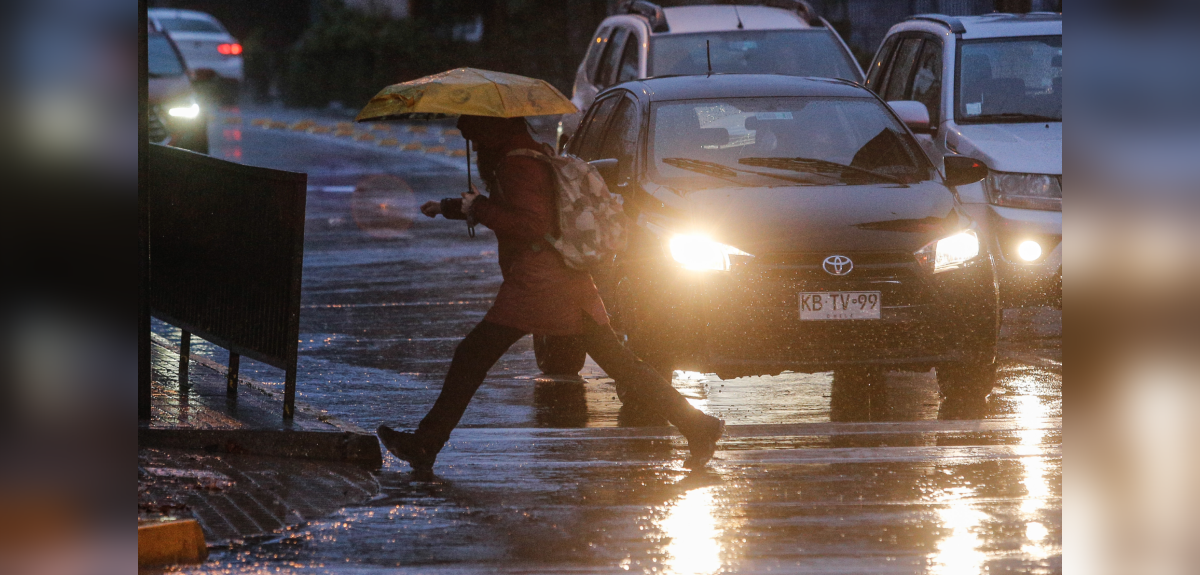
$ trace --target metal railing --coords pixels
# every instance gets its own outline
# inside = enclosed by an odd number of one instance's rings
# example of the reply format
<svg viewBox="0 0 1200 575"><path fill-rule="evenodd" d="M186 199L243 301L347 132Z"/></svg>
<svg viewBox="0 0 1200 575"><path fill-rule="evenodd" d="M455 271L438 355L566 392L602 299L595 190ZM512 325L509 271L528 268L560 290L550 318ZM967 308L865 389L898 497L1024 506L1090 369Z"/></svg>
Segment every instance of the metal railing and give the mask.
<svg viewBox="0 0 1200 575"><path fill-rule="evenodd" d="M238 164L156 144L150 146L147 187L149 196L150 314L182 329L179 378L181 391L187 389L190 340L192 333L229 350L228 393L236 395L240 355L286 370L283 417L290 420L294 413L304 226L307 175Z"/></svg>

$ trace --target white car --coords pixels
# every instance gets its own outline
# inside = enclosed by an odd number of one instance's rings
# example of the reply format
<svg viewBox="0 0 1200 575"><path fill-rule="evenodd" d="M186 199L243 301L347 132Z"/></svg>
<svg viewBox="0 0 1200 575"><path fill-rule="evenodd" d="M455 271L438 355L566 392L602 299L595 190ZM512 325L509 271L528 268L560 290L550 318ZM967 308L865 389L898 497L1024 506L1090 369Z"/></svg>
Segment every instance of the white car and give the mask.
<svg viewBox="0 0 1200 575"><path fill-rule="evenodd" d="M1061 305L1062 247L1062 13L1029 13L960 17L919 14L891 28L871 64L866 85L887 102L914 130L932 161L940 167L944 154L959 154L979 160L990 168L990 175L982 183L957 188L960 200L983 229L996 262L1005 305Z"/></svg>
<svg viewBox="0 0 1200 575"><path fill-rule="evenodd" d="M706 5L663 8L644 0L626 1L619 3L616 15L606 18L596 30L588 51L577 71L572 100L582 112L562 117L558 127L559 147L575 131L582 116L600 91L623 82L650 77L718 73L775 74L840 78L859 83L863 81L863 72L839 34L805 2L798 0L764 0L751 5Z"/></svg>
<svg viewBox="0 0 1200 575"><path fill-rule="evenodd" d="M148 18L161 30L167 33L178 48L188 69L196 80L207 80L206 76L215 75L215 79L220 81L223 98L228 103L236 98L237 90L244 77L243 68L242 45L224 27L217 19L206 13L190 10L152 8L147 11Z"/></svg>

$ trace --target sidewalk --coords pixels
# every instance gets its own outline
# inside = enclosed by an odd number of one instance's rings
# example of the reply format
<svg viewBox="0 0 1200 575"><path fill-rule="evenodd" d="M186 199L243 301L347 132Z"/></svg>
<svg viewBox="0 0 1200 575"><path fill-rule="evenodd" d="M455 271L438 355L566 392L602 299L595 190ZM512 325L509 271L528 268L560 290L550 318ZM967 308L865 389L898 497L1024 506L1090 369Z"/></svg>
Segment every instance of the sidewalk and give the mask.
<svg viewBox="0 0 1200 575"><path fill-rule="evenodd" d="M154 371L152 420L139 423L138 480L138 522L194 517L202 527L208 546L220 546L275 533L286 527L328 515L341 508L366 501L380 491L371 470L379 468L381 453L375 437L356 427L325 416L299 403L292 423L282 420L282 397L261 385L241 377L236 398L226 395L226 369L205 358L193 356L189 364L189 390L181 394L178 379L179 351L157 335L154 339L152 362Z"/></svg>

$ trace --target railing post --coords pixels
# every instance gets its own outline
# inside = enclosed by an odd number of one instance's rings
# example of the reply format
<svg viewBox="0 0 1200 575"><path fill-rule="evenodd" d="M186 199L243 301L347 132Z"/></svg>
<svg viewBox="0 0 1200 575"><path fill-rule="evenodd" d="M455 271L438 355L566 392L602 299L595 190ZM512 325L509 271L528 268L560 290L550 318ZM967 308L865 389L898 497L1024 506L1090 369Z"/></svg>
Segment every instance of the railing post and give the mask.
<svg viewBox="0 0 1200 575"><path fill-rule="evenodd" d="M283 416L285 420L290 420L294 417L294 412L296 381L296 374L297 370L296 363L293 359L292 365L286 372L284 396L284 407Z"/></svg>
<svg viewBox="0 0 1200 575"><path fill-rule="evenodd" d="M227 377L227 395L237 395L238 386L240 355L230 350Z"/></svg>
<svg viewBox="0 0 1200 575"><path fill-rule="evenodd" d="M180 343L178 376L179 384L179 389L181 393L186 393L189 388L188 377L191 335L190 331L182 330Z"/></svg>

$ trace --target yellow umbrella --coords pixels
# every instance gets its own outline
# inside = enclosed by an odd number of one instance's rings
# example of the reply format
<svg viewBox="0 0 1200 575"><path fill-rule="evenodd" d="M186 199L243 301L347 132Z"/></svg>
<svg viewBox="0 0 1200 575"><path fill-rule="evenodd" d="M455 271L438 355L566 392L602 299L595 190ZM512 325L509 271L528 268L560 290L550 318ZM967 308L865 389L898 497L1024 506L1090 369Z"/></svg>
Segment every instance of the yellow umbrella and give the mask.
<svg viewBox="0 0 1200 575"><path fill-rule="evenodd" d="M578 111L574 104L560 92L545 81L512 74L469 68L459 68L453 70L386 87L369 101L357 117L356 121L403 119L431 119L459 115L473 115L505 118L574 113Z"/></svg>
<svg viewBox="0 0 1200 575"><path fill-rule="evenodd" d="M433 119L459 115L470 115L509 118L518 117L574 113L578 111L575 105L559 91L545 81L512 74L468 68L457 69L386 87L369 101L356 118L357 122L410 119ZM471 190L470 142L466 141L468 189ZM474 238L474 221L468 216L468 234Z"/></svg>

